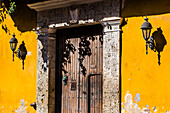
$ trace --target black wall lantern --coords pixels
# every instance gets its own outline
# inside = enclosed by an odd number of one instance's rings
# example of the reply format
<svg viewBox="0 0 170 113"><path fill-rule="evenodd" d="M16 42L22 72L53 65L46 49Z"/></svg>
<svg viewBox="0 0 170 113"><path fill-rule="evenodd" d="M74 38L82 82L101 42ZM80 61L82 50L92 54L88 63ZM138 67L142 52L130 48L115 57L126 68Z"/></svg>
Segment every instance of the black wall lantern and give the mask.
<svg viewBox="0 0 170 113"><path fill-rule="evenodd" d="M144 39L145 39L146 43L146 54L148 54L148 45L149 43L149 47L151 48L152 51L154 47L154 42L152 41L152 37L150 37L151 30L152 28L152 26L148 21L147 15L145 19L144 18L145 21L142 25L141 27ZM149 39L150 38L150 41ZM148 40L149 40L149 41L148 42Z"/></svg>
<svg viewBox="0 0 170 113"><path fill-rule="evenodd" d="M10 43L11 50L13 51L13 62L14 60L14 54L16 54L18 58L22 60L23 66L23 70L24 68L24 61L26 57L27 53L27 49L26 49L24 41L22 41L22 43L19 47L17 51L15 51L18 43L18 41L15 37L15 34L12 35L14 36L10 39L9 43Z"/></svg>

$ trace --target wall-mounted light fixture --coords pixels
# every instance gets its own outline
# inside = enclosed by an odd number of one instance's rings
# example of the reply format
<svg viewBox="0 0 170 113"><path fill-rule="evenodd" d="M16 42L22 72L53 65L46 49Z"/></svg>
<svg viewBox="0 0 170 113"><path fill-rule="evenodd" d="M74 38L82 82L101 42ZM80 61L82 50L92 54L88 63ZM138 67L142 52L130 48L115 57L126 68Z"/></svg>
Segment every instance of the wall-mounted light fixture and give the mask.
<svg viewBox="0 0 170 113"><path fill-rule="evenodd" d="M11 50L13 51L13 62L14 60L14 54L16 54L18 58L22 60L23 66L23 70L24 68L24 61L26 57L27 53L27 49L26 49L24 41L22 41L22 45L21 43L17 51L15 51L18 43L18 41L15 37L15 34L12 35L14 36L10 39L9 43L10 43Z"/></svg>
<svg viewBox="0 0 170 113"><path fill-rule="evenodd" d="M142 24L141 29L142 29L143 36L146 42L146 54L148 54L148 43L151 50L153 50L154 47L153 37L152 36L150 37L150 33L151 33L152 25L148 21L147 15L146 18L144 20L146 21ZM149 40L150 39L150 40ZM149 40L149 41L148 40Z"/></svg>

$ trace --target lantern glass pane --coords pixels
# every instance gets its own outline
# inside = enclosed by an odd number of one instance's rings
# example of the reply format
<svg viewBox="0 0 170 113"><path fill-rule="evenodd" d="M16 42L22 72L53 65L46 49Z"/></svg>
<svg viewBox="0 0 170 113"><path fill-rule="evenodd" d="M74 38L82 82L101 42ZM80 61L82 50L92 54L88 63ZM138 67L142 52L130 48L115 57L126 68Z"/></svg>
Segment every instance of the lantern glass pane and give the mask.
<svg viewBox="0 0 170 113"><path fill-rule="evenodd" d="M142 31L144 39L146 39L147 34L146 29L142 29Z"/></svg>
<svg viewBox="0 0 170 113"><path fill-rule="evenodd" d="M15 51L17 44L18 43L10 43L11 49L13 51Z"/></svg>
<svg viewBox="0 0 170 113"><path fill-rule="evenodd" d="M150 35L151 29L142 29L142 31L144 39L149 39L150 37Z"/></svg>
<svg viewBox="0 0 170 113"><path fill-rule="evenodd" d="M147 38L150 38L150 35L151 29L147 29Z"/></svg>

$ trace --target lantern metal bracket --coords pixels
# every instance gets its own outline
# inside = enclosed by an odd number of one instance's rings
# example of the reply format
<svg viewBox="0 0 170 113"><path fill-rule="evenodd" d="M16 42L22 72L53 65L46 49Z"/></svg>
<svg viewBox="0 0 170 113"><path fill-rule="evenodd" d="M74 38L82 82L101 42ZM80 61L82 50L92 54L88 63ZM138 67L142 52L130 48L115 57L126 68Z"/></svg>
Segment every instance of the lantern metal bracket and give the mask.
<svg viewBox="0 0 170 113"><path fill-rule="evenodd" d="M156 46L155 45L153 36L151 36L149 42L148 40L149 48L155 52L156 52Z"/></svg>
<svg viewBox="0 0 170 113"><path fill-rule="evenodd" d="M155 52L156 52L154 41L153 36L151 36L149 41L146 41L146 54L148 54L148 50L147 47L148 49L148 45L149 43L149 48Z"/></svg>

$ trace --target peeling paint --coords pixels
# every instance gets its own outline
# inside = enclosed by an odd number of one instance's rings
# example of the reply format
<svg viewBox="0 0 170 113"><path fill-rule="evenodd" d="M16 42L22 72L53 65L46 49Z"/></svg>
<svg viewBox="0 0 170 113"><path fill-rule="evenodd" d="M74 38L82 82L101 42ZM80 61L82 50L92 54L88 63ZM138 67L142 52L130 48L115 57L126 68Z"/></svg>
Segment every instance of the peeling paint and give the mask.
<svg viewBox="0 0 170 113"><path fill-rule="evenodd" d="M141 94L137 93L135 98L135 102L139 103L137 102L140 101L140 95Z"/></svg>
<svg viewBox="0 0 170 113"><path fill-rule="evenodd" d="M141 102L140 95L139 93L136 93L136 95L133 102L133 99L132 94L128 93L130 92L128 90L127 92L124 99L125 100L124 104L122 101L121 106L121 113L160 113L159 108L156 106L155 106L150 109L149 110L149 105L146 104L145 107L139 107L139 105L137 104L140 100ZM170 113L170 111L165 111L167 112L160 112L163 113ZM164 107L160 107L163 109L164 109Z"/></svg>
<svg viewBox="0 0 170 113"><path fill-rule="evenodd" d="M28 108L26 107L23 99L21 99L21 106L14 112L19 113L28 113L26 109Z"/></svg>
<svg viewBox="0 0 170 113"><path fill-rule="evenodd" d="M137 103L133 103L133 100L131 99L133 99L131 94L129 92L129 90L125 96L125 101L123 105L122 103L122 108L121 112L124 113L151 113L150 110L151 109L145 108L141 109L138 105ZM137 93L135 98L137 99L135 100L136 102L140 101L140 95L141 94Z"/></svg>
<svg viewBox="0 0 170 113"><path fill-rule="evenodd" d="M150 106L148 105L146 105L146 108Z"/></svg>

